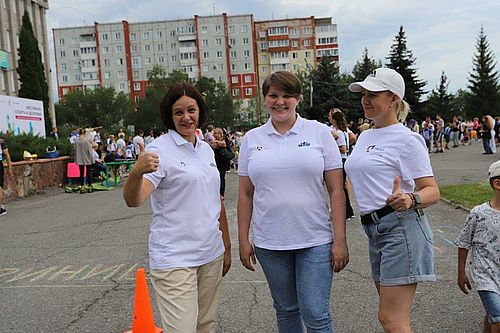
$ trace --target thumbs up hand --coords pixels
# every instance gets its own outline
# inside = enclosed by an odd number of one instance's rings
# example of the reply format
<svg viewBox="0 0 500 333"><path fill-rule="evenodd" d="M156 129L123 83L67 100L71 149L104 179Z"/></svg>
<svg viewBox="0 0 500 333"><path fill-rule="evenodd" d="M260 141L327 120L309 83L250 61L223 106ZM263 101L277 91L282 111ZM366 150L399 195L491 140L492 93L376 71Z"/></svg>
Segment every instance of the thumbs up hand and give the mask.
<svg viewBox="0 0 500 333"><path fill-rule="evenodd" d="M404 211L408 209L412 206L412 199L410 194L403 192L400 188L400 180L399 176L395 176L393 182L392 194L389 195L386 200L387 205L389 205L397 211Z"/></svg>

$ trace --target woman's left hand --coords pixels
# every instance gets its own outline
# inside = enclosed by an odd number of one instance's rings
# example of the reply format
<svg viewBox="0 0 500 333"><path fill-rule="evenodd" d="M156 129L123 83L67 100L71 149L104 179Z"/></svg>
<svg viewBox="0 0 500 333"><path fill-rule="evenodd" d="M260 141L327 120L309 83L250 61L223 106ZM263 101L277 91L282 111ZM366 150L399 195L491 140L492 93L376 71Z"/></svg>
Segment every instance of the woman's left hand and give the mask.
<svg viewBox="0 0 500 333"><path fill-rule="evenodd" d="M347 244L345 240L334 240L332 248L332 263L334 270L334 272L339 272L348 264L349 260L349 254Z"/></svg>
<svg viewBox="0 0 500 333"><path fill-rule="evenodd" d="M230 270L232 258L231 255L231 249L227 249L224 253L223 264L223 269L222 276L225 276L228 272Z"/></svg>
<svg viewBox="0 0 500 333"><path fill-rule="evenodd" d="M400 181L398 176L394 176L392 194L389 195L386 200L387 205L391 206L394 210L399 212L407 210L411 207L413 203L411 197L400 189Z"/></svg>

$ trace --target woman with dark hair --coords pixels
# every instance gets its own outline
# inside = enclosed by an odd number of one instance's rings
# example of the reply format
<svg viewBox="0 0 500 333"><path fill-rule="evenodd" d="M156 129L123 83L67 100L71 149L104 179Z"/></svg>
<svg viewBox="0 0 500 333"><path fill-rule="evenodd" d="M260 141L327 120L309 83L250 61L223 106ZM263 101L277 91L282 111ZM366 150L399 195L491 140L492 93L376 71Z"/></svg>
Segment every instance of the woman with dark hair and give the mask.
<svg viewBox="0 0 500 333"><path fill-rule="evenodd" d="M161 118L168 131L147 146L145 153L141 153L129 175L124 188L124 199L129 207L138 207L150 197L153 214L149 237L150 276L155 291L162 322L166 332L215 332L216 328L215 322L220 298L221 279L229 270L231 263L231 247L224 203L219 192L220 179L212 150L208 144L198 139L196 132L197 126L203 126L207 116L208 109L201 94L190 83L180 83L173 86L167 93L160 106Z"/></svg>
<svg viewBox="0 0 500 333"><path fill-rule="evenodd" d="M248 132L241 142L238 168L239 180L238 215L240 261L248 269L253 271L256 256L266 277L274 302L279 332L302 333L304 324L309 332L325 333L334 331L329 305L334 271L339 273L347 264L349 259L345 228L345 206L342 175L342 162L337 145L333 142L330 130L327 126L316 121L301 118L295 110L301 99L301 83L295 75L286 71L278 71L267 77L263 84L263 95L270 117L267 123ZM249 230L251 223L253 228L253 245L249 238Z"/></svg>
<svg viewBox="0 0 500 333"><path fill-rule="evenodd" d="M332 134L339 148L342 160L344 166L349 153L350 148L348 131L347 122L344 114L339 108L335 108L329 111L329 120L332 126ZM346 218L350 219L354 217L353 209L351 205L347 188L346 175L344 168L343 167L344 193L346 200Z"/></svg>

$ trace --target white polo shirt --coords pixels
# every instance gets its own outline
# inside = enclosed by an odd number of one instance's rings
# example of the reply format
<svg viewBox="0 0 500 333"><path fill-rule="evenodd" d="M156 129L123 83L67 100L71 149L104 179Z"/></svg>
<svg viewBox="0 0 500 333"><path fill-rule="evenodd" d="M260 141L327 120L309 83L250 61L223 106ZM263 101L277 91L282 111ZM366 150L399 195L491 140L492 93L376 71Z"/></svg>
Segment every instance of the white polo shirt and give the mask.
<svg viewBox="0 0 500 333"><path fill-rule="evenodd" d="M161 136L147 146L146 150L154 152L159 155L160 162L158 170L153 173L145 174L144 178L150 181L155 188L151 196L151 203L153 214L152 222L150 228L149 245L150 268L155 269L164 269L199 266L212 261L224 253L224 248L221 231L219 229L219 220L221 207L219 190L220 182L219 173L216 167L213 151L208 144L197 139L196 146L182 138L177 132L172 130Z"/></svg>
<svg viewBox="0 0 500 333"><path fill-rule="evenodd" d="M282 136L275 130L270 120L262 126L249 131L242 140L239 151L238 172L239 176L248 176L254 186L252 226L254 244L258 247L273 250L287 250L304 248L326 244L332 241L332 230L324 184L324 171L342 168L342 162L337 145L333 139L329 127L316 121L306 120L297 115L297 119L293 127Z"/></svg>
<svg viewBox="0 0 500 333"><path fill-rule="evenodd" d="M414 192L414 179L433 176L432 170L425 142L419 134L412 131L399 123L385 127L366 130L361 133L353 150L345 164L345 169L353 188L358 209L363 214L372 212L385 206L387 197L392 193L394 176L400 176L400 189L405 192Z"/></svg>

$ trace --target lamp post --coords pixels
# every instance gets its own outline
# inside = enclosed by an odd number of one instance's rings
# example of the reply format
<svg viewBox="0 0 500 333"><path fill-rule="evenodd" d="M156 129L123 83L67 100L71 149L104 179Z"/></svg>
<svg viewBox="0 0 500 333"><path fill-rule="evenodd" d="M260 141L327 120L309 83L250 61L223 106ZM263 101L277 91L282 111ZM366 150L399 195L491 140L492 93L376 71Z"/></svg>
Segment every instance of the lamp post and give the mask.
<svg viewBox="0 0 500 333"><path fill-rule="evenodd" d="M306 58L304 58L306 65L306 67L309 71L309 85L310 91L309 102L311 108L313 105L313 83L311 73L311 67Z"/></svg>

